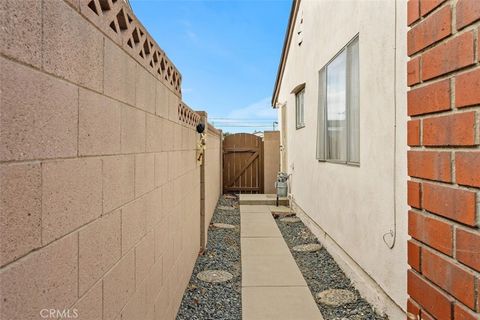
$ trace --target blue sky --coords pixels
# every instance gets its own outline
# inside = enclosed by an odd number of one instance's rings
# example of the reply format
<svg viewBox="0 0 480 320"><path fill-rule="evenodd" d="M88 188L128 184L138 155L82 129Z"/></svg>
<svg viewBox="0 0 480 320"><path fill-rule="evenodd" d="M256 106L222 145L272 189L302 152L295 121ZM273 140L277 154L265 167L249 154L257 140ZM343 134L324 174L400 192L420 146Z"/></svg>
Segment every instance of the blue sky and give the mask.
<svg viewBox="0 0 480 320"><path fill-rule="evenodd" d="M224 131L233 132L251 132L255 130L271 130L273 121L277 119L277 114L270 106L270 102L282 47L291 4L291 0L232 0L228 1L200 0L130 0L134 12L160 46L179 69L182 74L183 99L193 110L204 110L208 112L210 120L217 126L253 125L266 127L223 127Z"/></svg>

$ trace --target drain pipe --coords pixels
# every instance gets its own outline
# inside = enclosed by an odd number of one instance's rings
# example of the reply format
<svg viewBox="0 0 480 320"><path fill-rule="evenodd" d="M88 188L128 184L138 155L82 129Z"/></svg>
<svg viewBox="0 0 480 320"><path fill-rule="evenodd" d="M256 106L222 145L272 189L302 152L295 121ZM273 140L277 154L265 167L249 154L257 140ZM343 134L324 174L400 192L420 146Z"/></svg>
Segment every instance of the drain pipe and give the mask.
<svg viewBox="0 0 480 320"><path fill-rule="evenodd" d="M396 92L397 78L397 18L397 0L395 0L394 5L394 11L395 15L394 20L394 69L393 85L394 111L394 132L393 155L393 230L391 229L383 235L383 240L389 249L393 249L396 243L397 229L397 206L396 195L397 191L396 182L397 182L396 175L396 171L397 163L396 165L397 145L397 96ZM386 239L390 236L390 240Z"/></svg>

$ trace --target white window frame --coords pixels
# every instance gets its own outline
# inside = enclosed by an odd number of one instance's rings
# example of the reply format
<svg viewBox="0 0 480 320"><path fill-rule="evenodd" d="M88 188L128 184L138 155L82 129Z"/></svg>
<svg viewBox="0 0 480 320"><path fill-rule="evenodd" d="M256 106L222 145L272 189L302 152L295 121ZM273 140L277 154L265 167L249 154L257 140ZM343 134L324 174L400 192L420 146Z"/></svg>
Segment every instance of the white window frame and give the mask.
<svg viewBox="0 0 480 320"><path fill-rule="evenodd" d="M358 161L352 161L352 155L350 154L349 141L351 138L351 128L352 126L350 122L351 94L352 90L350 81L351 75L351 68L352 62L350 49L352 45L356 43L359 47L359 36L358 34L346 44L328 63L319 70L319 78L318 95L319 99L318 104L317 131L317 136L316 159L320 161L360 166L360 140L358 136ZM345 110L346 116L346 136L344 148L345 148L346 160L329 159L327 155L328 142L327 137L327 131L328 127L327 122L327 79L328 67L342 52L346 52L347 57L346 64L346 100ZM358 109L360 113L360 95L358 92ZM359 76L358 74L357 89L359 92L360 83ZM358 123L358 127L360 128L360 123ZM357 121L360 121L358 116Z"/></svg>
<svg viewBox="0 0 480 320"><path fill-rule="evenodd" d="M303 87L295 93L295 104L296 124L296 129L300 129L305 127L305 110L304 105L305 91L305 87Z"/></svg>

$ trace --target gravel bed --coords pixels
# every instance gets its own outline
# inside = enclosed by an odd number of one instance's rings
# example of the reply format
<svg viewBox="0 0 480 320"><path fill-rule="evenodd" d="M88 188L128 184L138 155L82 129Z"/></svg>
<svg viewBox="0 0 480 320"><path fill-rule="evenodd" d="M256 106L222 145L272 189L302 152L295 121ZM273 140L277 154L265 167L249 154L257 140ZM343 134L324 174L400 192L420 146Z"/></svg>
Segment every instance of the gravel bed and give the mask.
<svg viewBox="0 0 480 320"><path fill-rule="evenodd" d="M228 229L216 228L210 225L208 236L208 241L206 250L198 257L189 283L185 291L177 316L176 320L192 320L197 319L201 320L214 319L241 319L241 273L240 250L240 211L238 207L238 199L228 199L222 196L218 202L211 223L223 223L235 225L235 229ZM233 275L233 279L225 282L217 283L208 283L197 279L197 274L205 270L223 270L227 271ZM222 210L217 207L222 206L234 206L236 210Z"/></svg>
<svg viewBox="0 0 480 320"><path fill-rule="evenodd" d="M371 305L362 298L349 279L343 272L330 255L325 248L315 252L296 252L291 249L298 245L310 243L319 243L318 240L302 222L292 223L286 223L276 218L277 224L286 242L310 289L325 320L385 320L388 318L376 314ZM319 299L315 298L317 294L328 289L346 289L352 291L357 297L356 301L341 306L335 307L319 303Z"/></svg>

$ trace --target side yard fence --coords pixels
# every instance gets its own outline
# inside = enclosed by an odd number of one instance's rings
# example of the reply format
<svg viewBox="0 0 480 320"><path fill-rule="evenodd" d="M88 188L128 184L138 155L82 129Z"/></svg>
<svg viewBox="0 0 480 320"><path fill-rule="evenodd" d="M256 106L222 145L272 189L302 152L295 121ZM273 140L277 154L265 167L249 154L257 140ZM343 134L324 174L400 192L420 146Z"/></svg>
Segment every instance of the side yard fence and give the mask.
<svg viewBox="0 0 480 320"><path fill-rule="evenodd" d="M208 125L205 163L197 162L198 134L195 127L202 118L182 102L180 73L122 0L70 0L26 1L6 0L1 2L2 45L0 49L1 100L0 105L0 291L2 319L37 319L52 309L74 311L83 319L172 319L175 315L201 245L202 224L206 229L221 191L221 132Z"/></svg>

